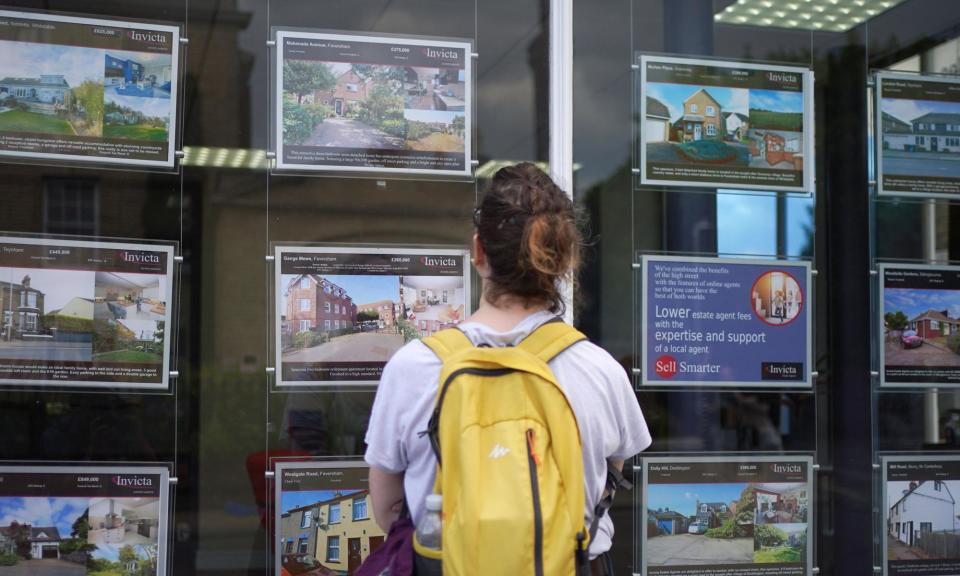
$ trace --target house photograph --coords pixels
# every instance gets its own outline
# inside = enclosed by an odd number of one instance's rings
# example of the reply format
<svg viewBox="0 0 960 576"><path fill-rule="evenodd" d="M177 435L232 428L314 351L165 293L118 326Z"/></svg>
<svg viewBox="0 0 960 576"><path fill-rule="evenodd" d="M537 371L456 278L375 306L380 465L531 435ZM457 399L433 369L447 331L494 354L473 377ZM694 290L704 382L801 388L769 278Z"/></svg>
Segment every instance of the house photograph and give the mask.
<svg viewBox="0 0 960 576"><path fill-rule="evenodd" d="M807 543L809 528L808 523L781 523L779 524L768 524L756 526L755 547L753 561L758 564L769 563L801 563L806 561L807 553Z"/></svg>
<svg viewBox="0 0 960 576"><path fill-rule="evenodd" d="M770 483L755 485L756 501L755 525L782 524L806 524L809 511L809 486L805 483Z"/></svg>
<svg viewBox="0 0 960 576"><path fill-rule="evenodd" d="M94 327L93 341L94 359L98 362L133 362L162 364L163 358L166 310L166 277L162 275L108 272L98 271L95 275L95 284L93 309Z"/></svg>
<svg viewBox="0 0 960 576"><path fill-rule="evenodd" d="M97 547L90 555L87 575L106 576L155 576L157 572L158 548L156 544L123 545L106 545Z"/></svg>
<svg viewBox="0 0 960 576"><path fill-rule="evenodd" d="M0 41L0 53L4 54L0 67L0 131L22 132L74 136L102 136L104 92L103 50L91 48L8 41Z"/></svg>
<svg viewBox="0 0 960 576"><path fill-rule="evenodd" d="M160 513L158 498L93 498L89 504L89 530L87 534L88 543L96 545L157 544Z"/></svg>
<svg viewBox="0 0 960 576"><path fill-rule="evenodd" d="M744 126L737 124L736 118L748 118L750 98L749 90L717 87L699 87L693 85L651 82L646 85L646 106L644 122L644 135L647 162L675 164L696 164L700 163L731 166L748 166L750 162L750 151Z"/></svg>
<svg viewBox="0 0 960 576"><path fill-rule="evenodd" d="M93 352L93 294L94 272L87 271L0 267L0 309L2 313L2 330L0 334L0 359L15 360L91 361Z"/></svg>
<svg viewBox="0 0 960 576"><path fill-rule="evenodd" d="M750 148L750 166L755 168L776 169L791 171L803 171L803 97L801 93L772 90L749 90L749 110L746 133Z"/></svg>
<svg viewBox="0 0 960 576"><path fill-rule="evenodd" d="M960 102L881 98L882 170L885 175L920 176L925 177L960 177Z"/></svg>
<svg viewBox="0 0 960 576"><path fill-rule="evenodd" d="M368 149L405 150L423 150L441 152L464 152L466 85L462 71L429 68L289 59L283 65L283 102L284 144L291 145Z"/></svg>
<svg viewBox="0 0 960 576"><path fill-rule="evenodd" d="M91 548L82 536L87 526L86 522L89 499L83 498L32 497L1 497L0 502L0 574L25 574L40 576L85 576L87 572L87 563Z"/></svg>
<svg viewBox="0 0 960 576"><path fill-rule="evenodd" d="M280 296L281 324L281 339L284 361L298 362L385 362L406 342L404 333L412 331L408 322L396 312L401 296L400 280L397 276L383 275L347 275L283 274L281 278Z"/></svg>
<svg viewBox="0 0 960 576"><path fill-rule="evenodd" d="M768 324L778 326L789 324L798 317L804 305L804 294L797 280L789 274L779 271L771 271L765 273L756 280L752 288L751 298L754 311L758 318Z"/></svg>
<svg viewBox="0 0 960 576"><path fill-rule="evenodd" d="M942 289L883 288L884 309L883 330L884 361L886 365L901 366L915 366L946 367L960 366L960 295L960 291Z"/></svg>
<svg viewBox="0 0 960 576"><path fill-rule="evenodd" d="M923 481L888 481L887 486L887 504L886 523L888 560L913 560L957 558L956 550L960 550L960 519L956 499L960 492L960 480L927 480Z"/></svg>
<svg viewBox="0 0 960 576"><path fill-rule="evenodd" d="M464 280L462 276L403 276L401 280L401 289L402 315L416 331L419 337L427 337L440 330L456 326L464 319L465 309Z"/></svg>
<svg viewBox="0 0 960 576"><path fill-rule="evenodd" d="M726 483L698 484L647 484L647 535L645 551L647 566L747 564L754 562L754 517L756 501L751 487L745 483Z"/></svg>
<svg viewBox="0 0 960 576"><path fill-rule="evenodd" d="M281 566L292 574L337 574L352 575L365 559L385 541L385 535L375 523L368 490L353 490L345 489L337 491L327 490L285 492L281 494L280 514L279 552L281 556Z"/></svg>

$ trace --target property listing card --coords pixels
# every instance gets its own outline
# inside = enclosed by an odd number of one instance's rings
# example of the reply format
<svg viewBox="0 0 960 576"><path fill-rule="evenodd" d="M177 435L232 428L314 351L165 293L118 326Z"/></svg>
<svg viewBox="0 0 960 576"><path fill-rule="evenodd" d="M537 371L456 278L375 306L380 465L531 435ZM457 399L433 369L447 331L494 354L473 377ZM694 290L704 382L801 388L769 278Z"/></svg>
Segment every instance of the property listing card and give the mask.
<svg viewBox="0 0 960 576"><path fill-rule="evenodd" d="M159 244L138 244L0 236L0 387L28 385L136 389L167 389L169 376L174 246Z"/></svg>
<svg viewBox="0 0 960 576"><path fill-rule="evenodd" d="M794 387L808 387L812 385L811 360L810 266L808 262L657 256L642 256L641 267L641 385L676 385Z"/></svg>
<svg viewBox="0 0 960 576"><path fill-rule="evenodd" d="M953 78L899 74L881 73L876 76L877 111L876 130L878 193L885 195L954 198L960 196L960 80Z"/></svg>
<svg viewBox="0 0 960 576"><path fill-rule="evenodd" d="M275 105L277 156L277 169L369 172L451 176L471 176L473 107L472 42L466 41L279 30L276 34L276 68Z"/></svg>
<svg viewBox="0 0 960 576"><path fill-rule="evenodd" d="M960 386L960 267L896 264L880 264L878 268L881 287L878 328L882 386L918 387L941 386Z"/></svg>
<svg viewBox="0 0 960 576"><path fill-rule="evenodd" d="M332 384L376 384L386 363L405 343L457 325L468 315L470 306L469 253L463 250L437 249L322 247L277 246L275 255L277 386Z"/></svg>
<svg viewBox="0 0 960 576"><path fill-rule="evenodd" d="M278 576L289 574L336 574L353 575L367 557L385 542L386 535L376 523L369 492L368 478L369 468L361 461L326 461L322 462L283 462L276 464L274 512L276 543L274 574Z"/></svg>
<svg viewBox="0 0 960 576"><path fill-rule="evenodd" d="M642 185L653 185L772 190L807 193L814 191L813 72L804 68L642 55L640 59L640 168Z"/></svg>
<svg viewBox="0 0 960 576"><path fill-rule="evenodd" d="M47 160L62 160L156 167L173 167L175 154L179 48L179 27L152 24L0 10L0 155Z"/></svg>
<svg viewBox="0 0 960 576"><path fill-rule="evenodd" d="M168 469L160 467L114 467L106 466L58 467L0 466L0 576L39 575L67 575L90 576L113 575L162 576L167 574L166 566L169 518L168 495Z"/></svg>
<svg viewBox="0 0 960 576"><path fill-rule="evenodd" d="M812 568L813 506L812 457L786 457L744 456L738 457L643 458L643 486L641 518L642 575L647 576L807 576Z"/></svg>
<svg viewBox="0 0 960 576"><path fill-rule="evenodd" d="M883 526L884 576L948 576L960 573L960 512L956 500L960 495L960 459L956 456L890 456L882 458Z"/></svg>

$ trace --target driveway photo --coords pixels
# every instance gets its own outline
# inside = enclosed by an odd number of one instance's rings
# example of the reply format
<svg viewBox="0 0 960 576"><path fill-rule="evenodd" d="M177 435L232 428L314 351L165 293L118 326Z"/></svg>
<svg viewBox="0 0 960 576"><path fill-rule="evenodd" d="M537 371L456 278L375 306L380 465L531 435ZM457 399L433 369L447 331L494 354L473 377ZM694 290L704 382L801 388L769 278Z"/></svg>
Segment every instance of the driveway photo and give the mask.
<svg viewBox="0 0 960 576"><path fill-rule="evenodd" d="M750 537L725 540L719 540L691 534L682 534L671 536L664 536L649 540L647 547L647 565L660 565L664 566L681 565L749 564L754 562L754 539Z"/></svg>

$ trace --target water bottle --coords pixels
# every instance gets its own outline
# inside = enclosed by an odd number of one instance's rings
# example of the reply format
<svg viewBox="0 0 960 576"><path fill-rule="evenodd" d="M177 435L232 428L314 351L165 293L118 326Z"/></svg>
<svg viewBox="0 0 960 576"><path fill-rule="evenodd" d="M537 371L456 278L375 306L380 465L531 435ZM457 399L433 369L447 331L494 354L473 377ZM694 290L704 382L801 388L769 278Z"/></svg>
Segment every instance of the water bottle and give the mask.
<svg viewBox="0 0 960 576"><path fill-rule="evenodd" d="M442 496L437 494L431 494L426 497L426 511L416 528L416 534L417 540L422 547L435 550L441 550L441 542L442 520L441 514L442 506Z"/></svg>

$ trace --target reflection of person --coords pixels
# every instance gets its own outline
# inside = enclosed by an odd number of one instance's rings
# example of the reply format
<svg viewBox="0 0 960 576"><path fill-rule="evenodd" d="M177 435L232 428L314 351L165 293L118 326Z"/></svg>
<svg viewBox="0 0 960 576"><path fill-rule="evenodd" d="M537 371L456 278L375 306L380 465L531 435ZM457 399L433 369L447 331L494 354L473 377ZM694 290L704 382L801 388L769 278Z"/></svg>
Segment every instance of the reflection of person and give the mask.
<svg viewBox="0 0 960 576"><path fill-rule="evenodd" d="M565 309L557 283L571 276L577 264L580 240L572 201L541 170L527 163L500 169L475 216L476 231L473 238L474 264L483 284L480 308L459 327L475 345L512 346ZM426 429L436 398L442 362L423 343L413 340L389 360L379 384L366 439L368 446L365 459L370 466L370 490L376 520L385 532L397 517L400 504L406 499L415 523L419 520L434 479L436 463L429 439L419 432ZM580 341L548 363L568 397L580 427L586 486L585 516L588 526L605 487L608 458L616 467L652 443L630 382L619 365L607 352L589 342ZM596 538L589 543L595 566L594 574L607 574L613 527L609 514L602 518Z"/></svg>

